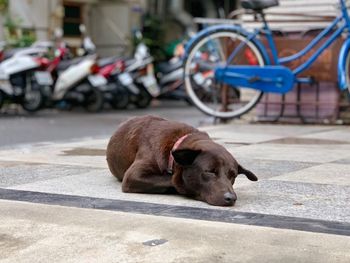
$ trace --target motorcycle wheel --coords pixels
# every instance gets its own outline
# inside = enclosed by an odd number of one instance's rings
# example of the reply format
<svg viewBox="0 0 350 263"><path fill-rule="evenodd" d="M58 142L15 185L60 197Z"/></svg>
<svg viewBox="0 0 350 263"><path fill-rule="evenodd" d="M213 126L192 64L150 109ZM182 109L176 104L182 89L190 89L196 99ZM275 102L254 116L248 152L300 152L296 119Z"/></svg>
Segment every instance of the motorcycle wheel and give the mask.
<svg viewBox="0 0 350 263"><path fill-rule="evenodd" d="M126 109L129 103L129 96L128 92L121 87L116 87L115 91L113 93L113 97L111 101L110 100L110 105L111 105L113 109L117 109L118 110L122 109Z"/></svg>
<svg viewBox="0 0 350 263"><path fill-rule="evenodd" d="M28 111L29 112L34 112L38 111L41 107L44 101L42 93L40 90L31 90L26 92L23 99L23 100L21 104L24 110Z"/></svg>
<svg viewBox="0 0 350 263"><path fill-rule="evenodd" d="M91 88L91 90L85 95L85 99L84 108L89 112L98 112L102 110L104 103L104 96L102 92L96 88Z"/></svg>
<svg viewBox="0 0 350 263"><path fill-rule="evenodd" d="M152 100L152 98L150 94L142 87L139 88L140 92L136 97L136 101L135 99L134 103L136 107L142 109L140 108L145 108L149 106Z"/></svg>

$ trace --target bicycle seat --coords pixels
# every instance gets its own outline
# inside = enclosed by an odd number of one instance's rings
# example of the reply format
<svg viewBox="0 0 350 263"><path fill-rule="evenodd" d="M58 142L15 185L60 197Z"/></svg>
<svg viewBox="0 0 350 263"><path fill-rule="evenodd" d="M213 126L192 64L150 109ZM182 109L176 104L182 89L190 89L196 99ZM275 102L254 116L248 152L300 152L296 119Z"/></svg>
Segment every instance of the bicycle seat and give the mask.
<svg viewBox="0 0 350 263"><path fill-rule="evenodd" d="M241 6L245 9L250 9L256 11L260 11L267 8L280 5L278 0L241 0Z"/></svg>

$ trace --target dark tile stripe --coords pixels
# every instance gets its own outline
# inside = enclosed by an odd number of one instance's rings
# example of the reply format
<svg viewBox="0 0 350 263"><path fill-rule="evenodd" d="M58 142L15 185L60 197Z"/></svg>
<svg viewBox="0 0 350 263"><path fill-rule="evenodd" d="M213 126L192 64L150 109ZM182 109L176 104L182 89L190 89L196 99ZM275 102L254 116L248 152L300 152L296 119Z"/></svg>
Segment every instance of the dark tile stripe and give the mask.
<svg viewBox="0 0 350 263"><path fill-rule="evenodd" d="M249 213L216 209L210 209L168 205L140 202L129 201L88 197L68 195L35 192L0 188L0 199L8 200L23 201L35 203L66 206L70 207L87 208L116 211L153 215L212 221L269 227L284 229L288 229L312 232L350 236L350 223L316 220L304 218L281 216L253 213Z"/></svg>

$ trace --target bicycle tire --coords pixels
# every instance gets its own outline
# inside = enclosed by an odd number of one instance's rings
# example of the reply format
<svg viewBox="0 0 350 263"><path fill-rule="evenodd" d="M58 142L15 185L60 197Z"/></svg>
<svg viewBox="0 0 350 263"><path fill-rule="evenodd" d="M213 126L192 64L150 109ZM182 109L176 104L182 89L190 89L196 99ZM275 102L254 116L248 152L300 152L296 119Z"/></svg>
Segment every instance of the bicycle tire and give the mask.
<svg viewBox="0 0 350 263"><path fill-rule="evenodd" d="M240 33L234 29L222 28L201 36L188 48L188 54L184 61L184 80L186 91L189 97L192 102L199 110L208 115L214 117L222 119L230 119L237 118L248 112L253 109L260 100L264 92L258 90L248 89L256 94L252 97L246 105L235 110L223 111L218 109L214 110L205 104L198 96L195 91L194 82L191 78L193 78L193 72L191 72L191 67L193 67L193 60L196 54L204 44L208 43L207 42L220 37L227 37L236 40L244 41L246 46L252 51L255 56L258 63L262 66L266 64L264 57L258 46L244 35ZM246 90L248 88L233 87L228 90L234 91L238 94L242 91Z"/></svg>
<svg viewBox="0 0 350 263"><path fill-rule="evenodd" d="M346 82L348 91L350 94L350 74L349 76L350 72L350 49L349 51L346 58L345 72L346 76Z"/></svg>

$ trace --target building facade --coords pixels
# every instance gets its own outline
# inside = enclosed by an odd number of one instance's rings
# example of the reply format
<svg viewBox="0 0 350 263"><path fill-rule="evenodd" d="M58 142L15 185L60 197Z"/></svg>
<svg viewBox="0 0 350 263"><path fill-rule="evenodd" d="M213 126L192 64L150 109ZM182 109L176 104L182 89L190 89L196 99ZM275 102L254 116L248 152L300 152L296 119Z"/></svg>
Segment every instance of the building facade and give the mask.
<svg viewBox="0 0 350 263"><path fill-rule="evenodd" d="M229 10L236 7L235 1L229 0L211 1L193 0L3 0L8 2L7 15L3 12L0 16L0 24L15 24L18 30L10 30L6 27L0 27L0 41L5 40L8 42L23 35L33 37L37 40L52 40L55 28L63 28L65 39L71 47L78 47L81 43L79 28L79 24L85 24L89 34L97 46L98 52L101 56L116 55L123 53L131 47L132 37L132 32L141 26L143 14L147 13L160 19L162 25L165 29L165 42L178 38L192 22L192 18L197 16L208 17L216 17L220 16L219 6L226 10L226 14L221 13L221 16L225 16ZM10 23L7 22L9 16L11 19Z"/></svg>
<svg viewBox="0 0 350 263"><path fill-rule="evenodd" d="M143 0L71 0L67 1L63 0L9 0L7 11L2 13L0 23L4 25L0 31L0 40L11 41L11 38L15 38L23 35L30 35L34 36L36 40L52 40L55 28L63 28L65 41L72 47L77 47L81 45L81 40L79 28L79 24L85 24L88 33L96 44L98 51L102 56L115 55L122 52L130 46L131 34L133 29L139 27L142 15L146 6ZM14 31L11 25L15 25L18 28ZM10 28L5 25L10 25Z"/></svg>
<svg viewBox="0 0 350 263"><path fill-rule="evenodd" d="M0 27L0 39L9 41L24 36L32 37L38 40L52 40L55 28L63 28L65 39L71 47L78 47L81 43L79 24L85 24L89 35L95 43L101 56L117 55L129 50L132 42L132 32L141 26L143 14L147 13L158 17L165 29L165 42L169 42L181 36L187 28L193 26L193 17L226 17L230 11L239 8L239 1L225 0L211 0L207 1L199 0L1 0L8 3L6 13L0 9L0 24L9 26ZM284 30L305 30L326 25L327 21L322 22L322 17L316 16L327 16L335 14L338 0L280 0L280 6L267 10L267 18L274 28ZM258 26L253 20L253 16L246 15L240 18L248 26Z"/></svg>

